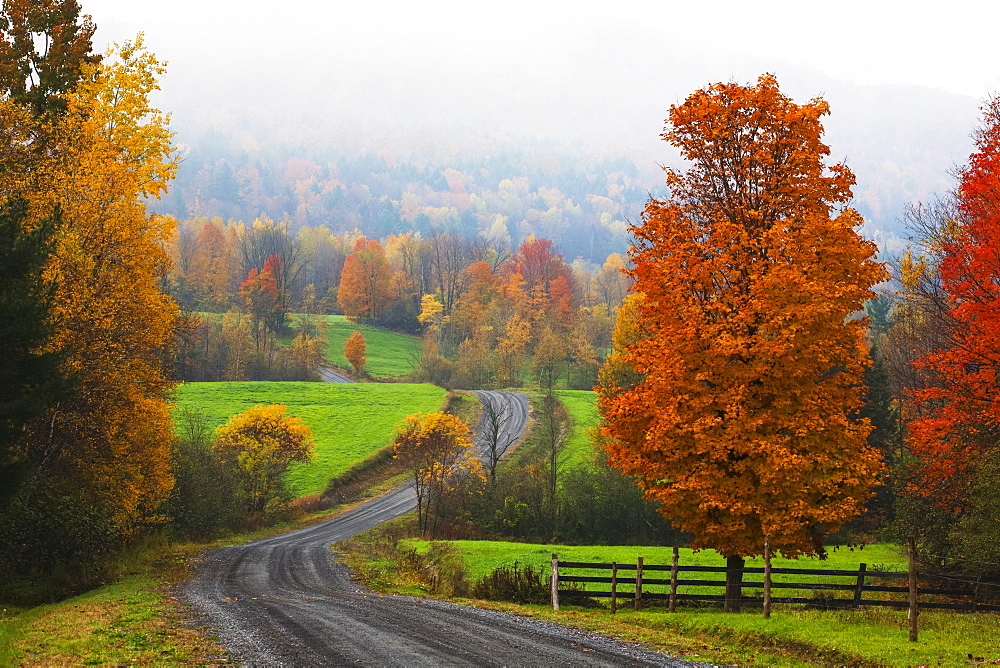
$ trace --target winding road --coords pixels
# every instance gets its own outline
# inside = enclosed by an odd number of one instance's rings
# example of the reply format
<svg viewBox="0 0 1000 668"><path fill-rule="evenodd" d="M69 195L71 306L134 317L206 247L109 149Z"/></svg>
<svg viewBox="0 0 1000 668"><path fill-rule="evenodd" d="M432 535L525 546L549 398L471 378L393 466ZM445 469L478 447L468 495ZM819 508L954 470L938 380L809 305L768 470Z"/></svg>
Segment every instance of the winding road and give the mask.
<svg viewBox="0 0 1000 668"><path fill-rule="evenodd" d="M213 629L238 660L247 665L283 665L308 666L356 664L377 666L502 665L691 665L650 651L642 647L527 618L432 600L377 594L353 582L346 567L334 561L329 545L411 511L416 506L413 488L404 486L323 523L241 546L209 550L198 563L194 578L182 586L180 596L197 610L202 622ZM520 434L527 422L528 410L526 395L504 392L479 392L480 401L501 404L510 417L503 424L510 438ZM485 448L481 423L476 443Z"/></svg>
<svg viewBox="0 0 1000 668"><path fill-rule="evenodd" d="M319 369L320 377L322 382L343 383L350 383L354 382L349 378L327 367L320 367Z"/></svg>

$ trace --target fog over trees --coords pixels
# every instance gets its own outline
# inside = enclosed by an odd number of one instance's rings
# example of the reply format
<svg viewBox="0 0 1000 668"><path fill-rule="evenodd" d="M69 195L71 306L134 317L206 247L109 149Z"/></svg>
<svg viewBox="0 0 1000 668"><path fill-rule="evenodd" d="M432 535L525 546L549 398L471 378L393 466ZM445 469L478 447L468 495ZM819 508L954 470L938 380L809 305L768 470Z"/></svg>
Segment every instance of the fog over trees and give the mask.
<svg viewBox="0 0 1000 668"><path fill-rule="evenodd" d="M900 16L851 2L834 12L805 16L803 10L777 2L755 9L725 3L715 9L664 8L637 1L610 8L576 8L570 13L556 3L515 3L477 13L448 2L418 7L391 2L370 6L274 9L252 2L235 12L221 4L198 8L196 21L184 0L168 15L118 0L97 0L87 5L100 29L98 40L121 40L145 29L151 48L171 63L159 103L171 112L183 160L173 196L156 206L182 220L197 215L250 220L261 215L302 225L303 171L316 190L337 179L348 193L367 187L378 204L351 201L311 214L307 222L341 229L357 223L372 237L386 232L364 226L399 213L405 193L423 194L424 206L443 207L426 191L445 192L442 173L451 168L470 178L469 193L498 192L503 179L527 178L528 193L557 189L577 206L586 206L585 195L608 197L605 174L628 175L614 220L635 222L647 194L664 195L658 164L680 166L676 155L659 138L667 108L692 90L713 81L752 81L763 72L773 72L791 98L803 101L822 95L832 106L826 125L833 160L845 160L857 176L854 205L868 221L864 231L888 251L899 251L904 204L930 198L950 188L949 171L972 152L969 130L997 78L970 56L978 47L976 25L953 30L951 17ZM626 237L593 240L605 253L621 250ZM588 255L585 248L563 248L569 259ZM507 225L531 227L531 219L516 219Z"/></svg>

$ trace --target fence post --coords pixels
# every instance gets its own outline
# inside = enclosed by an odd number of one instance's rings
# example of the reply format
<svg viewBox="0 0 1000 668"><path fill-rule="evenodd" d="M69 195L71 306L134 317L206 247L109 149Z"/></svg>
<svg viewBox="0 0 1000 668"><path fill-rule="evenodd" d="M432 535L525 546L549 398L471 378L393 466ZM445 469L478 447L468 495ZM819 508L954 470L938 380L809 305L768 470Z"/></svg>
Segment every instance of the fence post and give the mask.
<svg viewBox="0 0 1000 668"><path fill-rule="evenodd" d="M908 542L908 564L909 606L908 616L909 624L909 642L917 642L918 638L918 630L917 623L918 609L917 605L918 591L916 566L915 555L915 538L910 538Z"/></svg>
<svg viewBox="0 0 1000 668"><path fill-rule="evenodd" d="M679 561L679 548L675 546L672 550L672 558L670 584L669 603L669 612L672 613L676 612L676 597Z"/></svg>
<svg viewBox="0 0 1000 668"><path fill-rule="evenodd" d="M558 590L559 582L558 559L558 555L552 552L551 563L551 598L552 606L554 611L559 611L559 594Z"/></svg>
<svg viewBox="0 0 1000 668"><path fill-rule="evenodd" d="M611 577L612 579L611 586L612 584L611 595L611 613L615 615L617 608L617 563L612 561L612 573Z"/></svg>
<svg viewBox="0 0 1000 668"><path fill-rule="evenodd" d="M861 562L859 565L858 573L853 600L853 609L859 609L862 598L864 583L866 576L866 563Z"/></svg>
<svg viewBox="0 0 1000 668"><path fill-rule="evenodd" d="M769 619L771 614L771 561L770 538L766 534L764 537L764 576L763 607L763 619Z"/></svg>
<svg viewBox="0 0 1000 668"><path fill-rule="evenodd" d="M636 580L635 585L634 608L638 612L641 608L642 584L643 566L643 557L637 557Z"/></svg>
<svg viewBox="0 0 1000 668"><path fill-rule="evenodd" d="M982 574L979 574L976 581L974 585L972 594L971 601L970 611L974 613L976 611L978 603L978 596L980 588L981 578L982 580Z"/></svg>

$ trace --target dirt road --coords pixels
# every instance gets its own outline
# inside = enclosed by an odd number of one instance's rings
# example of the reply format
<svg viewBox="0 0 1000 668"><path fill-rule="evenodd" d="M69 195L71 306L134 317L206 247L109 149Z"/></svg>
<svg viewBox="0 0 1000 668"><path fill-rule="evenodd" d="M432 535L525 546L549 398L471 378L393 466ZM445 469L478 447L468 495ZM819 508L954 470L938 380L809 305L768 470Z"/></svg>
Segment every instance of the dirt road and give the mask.
<svg viewBox="0 0 1000 668"><path fill-rule="evenodd" d="M353 381L349 378L326 367L320 367L319 371L322 382L343 383L352 383Z"/></svg>
<svg viewBox="0 0 1000 668"><path fill-rule="evenodd" d="M307 666L356 664L378 666L507 665L689 665L635 646L563 627L509 615L430 600L376 594L353 583L345 567L334 562L328 546L407 512L415 506L413 491L406 486L319 525L240 546L209 551L199 563L194 579L183 586L181 593L242 663L249 665L284 665ZM483 393L491 395L483 400L503 401L515 417L506 424L519 433L528 419L526 397L511 393Z"/></svg>

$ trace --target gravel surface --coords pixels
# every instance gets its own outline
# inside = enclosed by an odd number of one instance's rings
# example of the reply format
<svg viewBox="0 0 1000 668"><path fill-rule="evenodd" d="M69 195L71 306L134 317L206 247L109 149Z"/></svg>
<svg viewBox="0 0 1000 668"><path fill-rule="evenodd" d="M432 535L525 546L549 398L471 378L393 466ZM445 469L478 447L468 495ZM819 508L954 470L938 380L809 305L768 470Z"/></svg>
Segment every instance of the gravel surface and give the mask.
<svg viewBox="0 0 1000 668"><path fill-rule="evenodd" d="M351 383L355 381L326 367L320 367L319 371L322 382L343 383Z"/></svg>
<svg viewBox="0 0 1000 668"><path fill-rule="evenodd" d="M180 597L197 610L202 622L214 630L239 661L247 665L369 665L373 666L504 665L692 665L637 646L555 624L433 600L376 594L352 582L347 568L333 560L329 545L413 510L416 498L411 487L403 487L318 525L244 545L208 551L198 562L194 579L181 586ZM520 433L527 421L527 397L516 393L482 392L480 400L505 402L513 414L506 427Z"/></svg>

